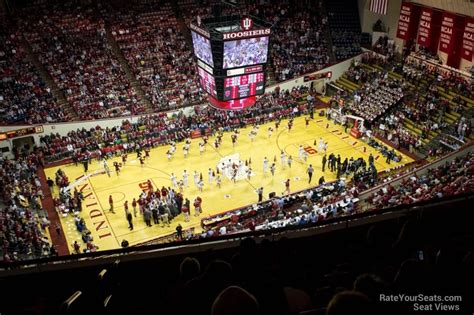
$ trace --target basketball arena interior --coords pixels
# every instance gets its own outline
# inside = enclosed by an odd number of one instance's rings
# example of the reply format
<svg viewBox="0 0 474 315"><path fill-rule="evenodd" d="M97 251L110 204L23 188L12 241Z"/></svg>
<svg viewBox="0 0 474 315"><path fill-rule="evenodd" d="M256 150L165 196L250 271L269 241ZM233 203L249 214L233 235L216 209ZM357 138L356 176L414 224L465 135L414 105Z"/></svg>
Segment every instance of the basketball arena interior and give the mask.
<svg viewBox="0 0 474 315"><path fill-rule="evenodd" d="M474 182L473 124L474 102L474 0L0 0L0 314L210 314L215 315L474 314L474 237L472 221Z"/></svg>

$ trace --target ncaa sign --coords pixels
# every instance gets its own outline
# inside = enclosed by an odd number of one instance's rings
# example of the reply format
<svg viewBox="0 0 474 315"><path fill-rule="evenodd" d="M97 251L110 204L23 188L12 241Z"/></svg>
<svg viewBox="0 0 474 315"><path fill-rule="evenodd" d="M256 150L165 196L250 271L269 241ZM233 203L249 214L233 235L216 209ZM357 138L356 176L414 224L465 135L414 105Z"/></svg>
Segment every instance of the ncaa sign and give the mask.
<svg viewBox="0 0 474 315"><path fill-rule="evenodd" d="M253 21L250 17L246 17L241 20L241 26L242 30L247 31L251 30L253 27Z"/></svg>

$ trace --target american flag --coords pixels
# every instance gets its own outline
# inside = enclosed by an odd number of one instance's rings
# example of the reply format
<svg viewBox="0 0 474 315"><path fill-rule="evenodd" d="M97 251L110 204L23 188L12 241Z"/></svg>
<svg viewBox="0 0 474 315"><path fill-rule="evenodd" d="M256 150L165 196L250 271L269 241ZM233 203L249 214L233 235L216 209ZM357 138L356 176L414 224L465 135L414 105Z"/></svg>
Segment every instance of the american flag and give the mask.
<svg viewBox="0 0 474 315"><path fill-rule="evenodd" d="M384 16L387 12L388 0L371 0L370 7L370 11L374 12L378 14L383 14Z"/></svg>

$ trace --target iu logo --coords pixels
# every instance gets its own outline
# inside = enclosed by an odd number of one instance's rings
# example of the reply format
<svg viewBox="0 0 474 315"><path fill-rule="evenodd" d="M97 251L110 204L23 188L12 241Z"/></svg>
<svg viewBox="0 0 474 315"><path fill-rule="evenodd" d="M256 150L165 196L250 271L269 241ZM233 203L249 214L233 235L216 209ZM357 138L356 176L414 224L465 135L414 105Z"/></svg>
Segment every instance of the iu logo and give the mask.
<svg viewBox="0 0 474 315"><path fill-rule="evenodd" d="M246 17L242 19L241 24L242 30L247 31L248 31L253 28L253 21L250 17Z"/></svg>

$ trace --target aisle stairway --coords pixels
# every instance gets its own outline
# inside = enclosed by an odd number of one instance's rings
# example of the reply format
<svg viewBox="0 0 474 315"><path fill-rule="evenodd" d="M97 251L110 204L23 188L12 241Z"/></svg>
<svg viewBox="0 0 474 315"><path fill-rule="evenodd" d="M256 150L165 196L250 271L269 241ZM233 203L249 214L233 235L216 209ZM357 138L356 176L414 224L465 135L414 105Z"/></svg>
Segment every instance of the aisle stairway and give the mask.
<svg viewBox="0 0 474 315"><path fill-rule="evenodd" d="M128 63L125 58L116 41L110 30L110 28L106 26L107 40L111 48L112 52L119 62L121 66L124 71L126 76L132 87L137 94L140 100L145 107L147 113L152 113L154 110L151 102L148 98L135 76L132 72Z"/></svg>
<svg viewBox="0 0 474 315"><path fill-rule="evenodd" d="M361 84L357 83L352 81L348 78L346 73L345 73L334 82L335 85L351 93L351 94L355 92L357 90L361 88Z"/></svg>
<svg viewBox="0 0 474 315"><path fill-rule="evenodd" d="M32 48L28 41L22 38L22 44L25 49L26 55L29 61L34 65L38 72L41 78L51 90L52 95L57 99L58 105L62 107L72 120L79 120L79 117L73 107L68 102L64 93L58 86L39 60L36 54L34 53Z"/></svg>

